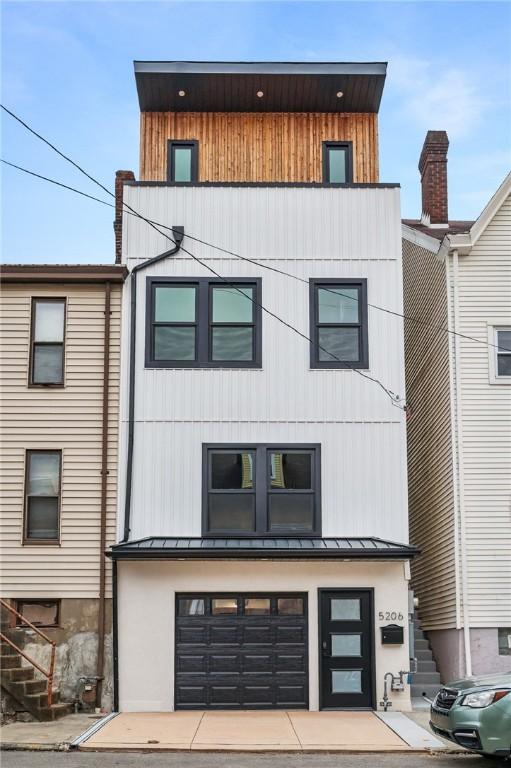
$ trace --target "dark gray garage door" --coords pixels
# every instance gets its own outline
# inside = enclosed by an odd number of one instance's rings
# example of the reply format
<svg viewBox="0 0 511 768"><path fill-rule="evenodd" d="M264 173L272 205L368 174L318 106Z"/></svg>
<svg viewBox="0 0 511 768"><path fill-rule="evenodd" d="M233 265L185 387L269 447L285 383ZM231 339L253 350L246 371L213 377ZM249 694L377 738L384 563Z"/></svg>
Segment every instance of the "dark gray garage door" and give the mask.
<svg viewBox="0 0 511 768"><path fill-rule="evenodd" d="M209 708L226 709L249 708L259 709L304 708L308 707L307 610L306 595L300 593L244 594L179 594L176 599L176 668L175 705L177 709L198 709Z"/></svg>

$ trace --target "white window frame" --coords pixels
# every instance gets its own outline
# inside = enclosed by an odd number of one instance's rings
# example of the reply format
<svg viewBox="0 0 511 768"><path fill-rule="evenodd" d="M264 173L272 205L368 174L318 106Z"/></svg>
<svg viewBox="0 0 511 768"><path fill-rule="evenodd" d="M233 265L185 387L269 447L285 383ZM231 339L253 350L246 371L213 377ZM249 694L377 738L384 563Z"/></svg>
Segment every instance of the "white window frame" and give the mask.
<svg viewBox="0 0 511 768"><path fill-rule="evenodd" d="M511 385L511 375L499 375L497 359L498 351L498 331L506 330L511 332L511 319L507 324L500 321L488 321L488 325L489 379L490 385Z"/></svg>

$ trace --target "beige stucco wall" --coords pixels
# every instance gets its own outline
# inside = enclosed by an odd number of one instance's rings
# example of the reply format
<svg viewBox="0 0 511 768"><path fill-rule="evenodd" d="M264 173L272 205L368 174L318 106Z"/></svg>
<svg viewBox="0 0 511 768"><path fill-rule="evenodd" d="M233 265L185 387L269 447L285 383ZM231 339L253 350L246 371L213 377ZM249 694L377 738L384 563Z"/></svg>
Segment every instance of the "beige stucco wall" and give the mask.
<svg viewBox="0 0 511 768"><path fill-rule="evenodd" d="M309 615L309 705L311 710L319 710L318 663L318 623L317 602L318 588L374 588L376 676L377 704L382 700L384 673L408 670L408 564L401 562L233 561L158 561L154 562L121 562L118 566L118 610L119 702L121 711L172 711L174 706L174 609L176 592L255 591L299 591L308 593ZM380 626L391 622L377 618L380 611L394 611L403 613L405 632L405 643L401 646L382 646ZM402 693L391 693L393 711L410 710L409 687Z"/></svg>

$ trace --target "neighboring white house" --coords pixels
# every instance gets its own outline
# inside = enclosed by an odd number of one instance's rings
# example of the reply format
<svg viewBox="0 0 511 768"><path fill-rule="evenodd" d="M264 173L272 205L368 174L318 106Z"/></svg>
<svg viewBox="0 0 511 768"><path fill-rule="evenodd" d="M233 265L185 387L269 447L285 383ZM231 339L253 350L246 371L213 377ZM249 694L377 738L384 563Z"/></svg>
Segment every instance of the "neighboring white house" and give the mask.
<svg viewBox="0 0 511 768"><path fill-rule="evenodd" d="M413 412L408 424L409 505L411 538L422 552L412 565L412 584L419 601L419 614L445 682L465 675L509 671L511 664L511 174L507 177L475 222L449 222L447 216L447 135L443 132L428 132L421 159L423 190L423 220L403 222L403 258L405 314L422 319L426 323L406 322L405 341L407 398ZM429 162L437 168L434 200L425 177Z"/></svg>
<svg viewBox="0 0 511 768"><path fill-rule="evenodd" d="M409 669L409 560L417 551L408 544L405 413L400 204L398 184L378 184L376 122L386 65L136 63L136 77L142 116L142 180L121 183L125 207L122 228L122 261L130 270L123 315L119 543L111 549L115 571L117 611L117 702L120 710L157 711L215 708L378 708L382 698L385 673ZM391 693L394 709L410 709L409 687ZM159 233L133 210L158 223ZM372 305L393 309L397 315L380 311ZM200 240L227 250L214 250Z"/></svg>

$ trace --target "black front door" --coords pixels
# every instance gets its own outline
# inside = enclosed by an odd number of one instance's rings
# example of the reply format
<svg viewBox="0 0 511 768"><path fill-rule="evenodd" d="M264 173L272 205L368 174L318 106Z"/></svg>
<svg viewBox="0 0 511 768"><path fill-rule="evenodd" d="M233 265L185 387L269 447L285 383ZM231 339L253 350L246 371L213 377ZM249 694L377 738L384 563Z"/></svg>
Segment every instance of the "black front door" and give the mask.
<svg viewBox="0 0 511 768"><path fill-rule="evenodd" d="M368 590L320 590L320 693L322 709L341 709L374 708L373 688L373 645L372 592Z"/></svg>

